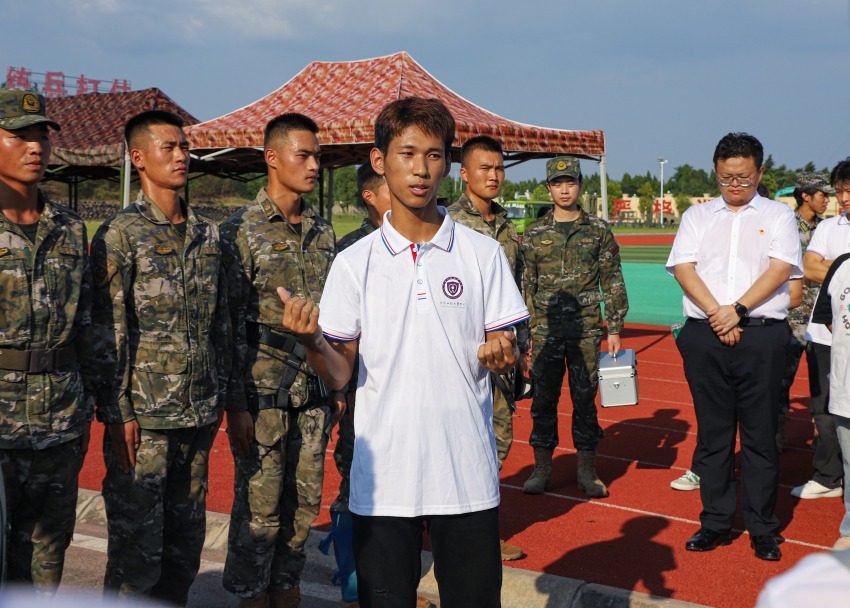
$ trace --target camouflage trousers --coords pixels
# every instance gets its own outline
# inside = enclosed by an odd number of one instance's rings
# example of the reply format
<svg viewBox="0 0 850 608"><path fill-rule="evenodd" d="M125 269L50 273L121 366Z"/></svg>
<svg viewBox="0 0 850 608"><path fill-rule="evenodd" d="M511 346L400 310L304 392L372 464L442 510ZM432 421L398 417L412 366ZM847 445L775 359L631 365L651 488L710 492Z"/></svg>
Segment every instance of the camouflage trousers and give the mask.
<svg viewBox="0 0 850 608"><path fill-rule="evenodd" d="M531 411L533 426L529 443L534 447L552 450L559 444L557 406L560 396L564 376L568 371L568 381L573 404L572 423L572 438L576 450L594 450L604 434L598 422L595 400L598 387L598 363L601 335L574 339L534 334L532 344L531 375L535 383L535 395L532 402Z"/></svg>
<svg viewBox="0 0 850 608"><path fill-rule="evenodd" d="M134 470L126 474L119 468L113 452L109 433L105 431L103 450L107 470L102 491L106 511L108 535L107 561L104 585L106 595L118 594L128 597L150 596L176 605L185 605L190 587L198 571L206 530L206 504L209 454L217 425L213 424L200 428L155 430L141 429L141 441Z"/></svg>
<svg viewBox="0 0 850 608"><path fill-rule="evenodd" d="M806 349L807 341L798 339L798 333L794 331L786 348L786 364L782 378L779 398L780 404L779 414L786 415L790 409L790 389L795 379L803 353Z"/></svg>
<svg viewBox="0 0 850 608"><path fill-rule="evenodd" d="M80 438L60 445L41 450L15 449L0 449L0 467L3 473L8 527L6 579L10 582L32 583L38 596L52 597L61 582L65 552L72 538L75 523L78 488L78 473L80 466Z"/></svg>
<svg viewBox="0 0 850 608"><path fill-rule="evenodd" d="M321 503L325 453L330 425L330 410L326 406L290 410L270 409L260 410L255 421L255 440L252 446L253 454L247 460L234 455L235 467L234 499L232 508L228 541L228 553L224 569L223 584L227 590L242 598L252 598L265 591L298 587L306 560L305 545L310 528L318 516Z"/></svg>

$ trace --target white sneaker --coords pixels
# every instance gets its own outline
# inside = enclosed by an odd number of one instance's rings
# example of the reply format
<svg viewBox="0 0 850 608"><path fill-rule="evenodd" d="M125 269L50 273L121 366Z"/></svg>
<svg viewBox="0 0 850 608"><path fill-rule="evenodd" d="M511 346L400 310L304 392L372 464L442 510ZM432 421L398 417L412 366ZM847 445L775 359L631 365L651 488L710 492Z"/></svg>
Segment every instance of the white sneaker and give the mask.
<svg viewBox="0 0 850 608"><path fill-rule="evenodd" d="M685 491L698 490L700 487L700 477L688 469L685 474L674 480L670 484L671 488L678 490Z"/></svg>
<svg viewBox="0 0 850 608"><path fill-rule="evenodd" d="M811 480L806 483L792 489L791 494L796 497L803 499L810 499L834 497L843 497L843 490L841 486L834 488L827 488L815 480Z"/></svg>
<svg viewBox="0 0 850 608"><path fill-rule="evenodd" d="M850 536L842 536L834 543L833 550L836 551L850 549Z"/></svg>

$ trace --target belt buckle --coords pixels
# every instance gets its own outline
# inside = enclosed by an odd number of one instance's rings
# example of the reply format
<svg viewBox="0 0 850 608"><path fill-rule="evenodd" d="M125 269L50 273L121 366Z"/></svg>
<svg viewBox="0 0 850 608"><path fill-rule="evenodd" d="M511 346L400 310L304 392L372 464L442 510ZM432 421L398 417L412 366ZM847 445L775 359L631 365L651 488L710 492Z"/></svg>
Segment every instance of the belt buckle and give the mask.
<svg viewBox="0 0 850 608"><path fill-rule="evenodd" d="M51 350L35 349L30 352L29 373L39 373L53 369L55 360L55 350Z"/></svg>

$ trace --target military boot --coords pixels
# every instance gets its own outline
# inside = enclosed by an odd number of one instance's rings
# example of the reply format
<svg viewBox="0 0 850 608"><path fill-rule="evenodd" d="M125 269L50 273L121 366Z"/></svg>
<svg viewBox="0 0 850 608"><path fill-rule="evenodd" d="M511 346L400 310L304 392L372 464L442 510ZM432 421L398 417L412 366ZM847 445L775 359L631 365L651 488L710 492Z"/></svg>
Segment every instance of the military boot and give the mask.
<svg viewBox="0 0 850 608"><path fill-rule="evenodd" d="M553 450L542 448L534 448L534 453L535 465L532 473L530 477L525 483L523 487L523 492L527 494L541 494L551 488L552 460Z"/></svg>
<svg viewBox="0 0 850 608"><path fill-rule="evenodd" d="M269 597L266 592L249 599L241 599L237 608L270 608Z"/></svg>
<svg viewBox="0 0 850 608"><path fill-rule="evenodd" d="M577 453L577 472L578 488L592 498L603 498L609 496L608 490L604 483L599 479L595 468L596 454L595 450L579 450Z"/></svg>
<svg viewBox="0 0 850 608"><path fill-rule="evenodd" d="M298 608L300 605L300 587L293 587L295 588L273 590L269 591L270 603L270 608Z"/></svg>

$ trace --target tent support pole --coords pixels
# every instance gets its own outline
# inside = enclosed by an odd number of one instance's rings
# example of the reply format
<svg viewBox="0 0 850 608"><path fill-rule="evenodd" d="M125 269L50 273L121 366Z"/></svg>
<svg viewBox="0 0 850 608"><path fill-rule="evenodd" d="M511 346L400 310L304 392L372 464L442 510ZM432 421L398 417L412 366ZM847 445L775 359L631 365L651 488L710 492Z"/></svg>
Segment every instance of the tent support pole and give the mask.
<svg viewBox="0 0 850 608"><path fill-rule="evenodd" d="M330 167L328 170L328 189L326 206L326 219L330 222L332 222L333 205L334 197L334 168Z"/></svg>
<svg viewBox="0 0 850 608"><path fill-rule="evenodd" d="M601 202L602 210L602 217L606 222L609 220L608 213L607 177L606 170L606 160L605 155L601 155L599 163L600 177Z"/></svg>
<svg viewBox="0 0 850 608"><path fill-rule="evenodd" d="M125 143L124 148L124 163L122 169L122 208L127 208L130 204L130 192L131 170L132 167L129 152Z"/></svg>

